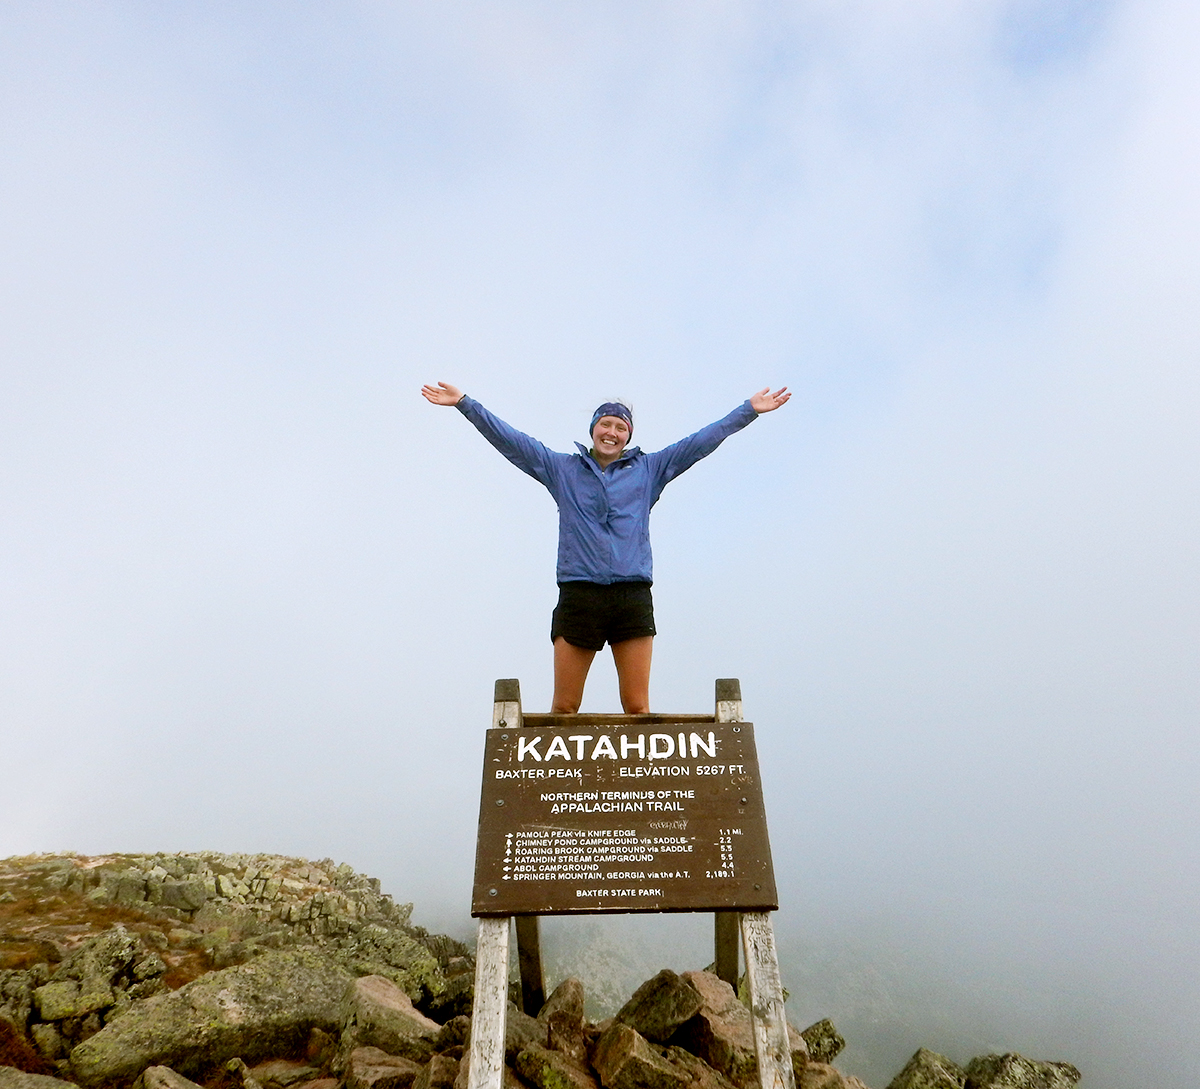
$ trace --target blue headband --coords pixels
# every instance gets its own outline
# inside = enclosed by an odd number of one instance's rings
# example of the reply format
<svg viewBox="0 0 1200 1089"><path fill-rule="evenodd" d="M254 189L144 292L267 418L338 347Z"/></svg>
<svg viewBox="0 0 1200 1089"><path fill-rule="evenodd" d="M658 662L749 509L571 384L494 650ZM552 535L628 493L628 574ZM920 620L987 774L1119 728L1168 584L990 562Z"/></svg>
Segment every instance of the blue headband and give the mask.
<svg viewBox="0 0 1200 1089"><path fill-rule="evenodd" d="M632 435L633 423L631 411L626 405L615 402L601 404L594 412L589 429L589 435L593 432L596 424L602 417L609 416L619 418L626 422Z"/></svg>

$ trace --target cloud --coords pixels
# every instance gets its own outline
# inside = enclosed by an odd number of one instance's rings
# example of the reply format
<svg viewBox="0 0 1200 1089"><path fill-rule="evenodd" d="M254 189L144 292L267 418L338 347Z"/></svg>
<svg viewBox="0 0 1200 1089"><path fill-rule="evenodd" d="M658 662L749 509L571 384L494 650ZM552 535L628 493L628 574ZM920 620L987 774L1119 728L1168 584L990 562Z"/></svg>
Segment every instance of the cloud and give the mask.
<svg viewBox="0 0 1200 1089"><path fill-rule="evenodd" d="M1130 1080L1132 1037L1152 1033L1169 1056L1196 1008L1187 906L1195 902L1196 527L1196 17L1180 5L925 4L460 6L453 14L414 5L86 10L21 4L5 10L0 217L0 626L5 754L38 774L5 786L0 843L6 850L204 847L330 854L377 873L430 924L465 931L479 737L494 677L519 675L529 707L547 703L555 512L546 494L499 459L459 416L419 401L421 382L446 378L557 449L570 449L596 403L616 394L635 400L641 444L660 447L722 414L767 382L797 391L788 409L758 422L671 486L654 516L659 624L653 697L660 708L702 710L714 676L740 675L763 751L790 970L861 1043L855 1064L878 1082L899 1068L891 1049L1002 1044L1080 1062L1096 1085ZM617 705L609 665L598 663L587 705Z"/></svg>

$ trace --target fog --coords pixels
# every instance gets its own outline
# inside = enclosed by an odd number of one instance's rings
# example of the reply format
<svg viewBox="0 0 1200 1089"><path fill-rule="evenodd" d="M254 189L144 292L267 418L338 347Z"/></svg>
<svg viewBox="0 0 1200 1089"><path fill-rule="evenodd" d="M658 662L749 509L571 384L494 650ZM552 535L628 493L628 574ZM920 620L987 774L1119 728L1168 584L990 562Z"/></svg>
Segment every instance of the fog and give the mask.
<svg viewBox="0 0 1200 1089"><path fill-rule="evenodd" d="M707 711L716 677L739 676L758 740L781 905L775 920L793 1022L831 1016L852 1043L838 1065L881 1089L919 1045L965 1060L991 1048L1077 1063L1087 1088L1195 1085L1200 986L1198 817L1200 364L1200 14L1185 3L1087 0L640 4L81 4L38 0L0 12L0 731L0 854L213 849L329 856L374 875L427 926L467 938L480 761L494 678L519 676L527 709L548 707L556 515L548 494L501 459L458 413L421 400L422 382L448 380L555 449L570 450L601 400L633 400L638 445L654 450L723 415L768 382L795 394L671 485L655 512L655 710ZM548 921L552 971L603 970L628 981L708 962L709 918ZM618 707L611 658L599 657L583 710Z"/></svg>

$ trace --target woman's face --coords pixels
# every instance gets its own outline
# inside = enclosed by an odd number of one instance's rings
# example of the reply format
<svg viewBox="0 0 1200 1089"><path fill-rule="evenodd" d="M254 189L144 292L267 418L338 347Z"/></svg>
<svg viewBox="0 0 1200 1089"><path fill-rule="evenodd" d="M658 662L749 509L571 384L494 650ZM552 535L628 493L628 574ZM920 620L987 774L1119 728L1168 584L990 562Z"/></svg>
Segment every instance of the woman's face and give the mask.
<svg viewBox="0 0 1200 1089"><path fill-rule="evenodd" d="M602 460L607 461L616 460L622 453L630 437L630 429L625 420L614 416L603 416L596 422L592 433L593 447Z"/></svg>

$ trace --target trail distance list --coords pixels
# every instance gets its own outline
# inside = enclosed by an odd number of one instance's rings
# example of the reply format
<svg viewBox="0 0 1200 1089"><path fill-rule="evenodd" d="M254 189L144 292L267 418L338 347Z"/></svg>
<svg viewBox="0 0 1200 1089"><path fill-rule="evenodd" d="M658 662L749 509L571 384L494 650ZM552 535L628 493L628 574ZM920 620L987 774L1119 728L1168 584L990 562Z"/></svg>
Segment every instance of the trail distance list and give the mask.
<svg viewBox="0 0 1200 1089"><path fill-rule="evenodd" d="M743 722L532 728L494 728L487 731L472 909L474 916L656 911L773 910L778 906L752 724Z"/></svg>

